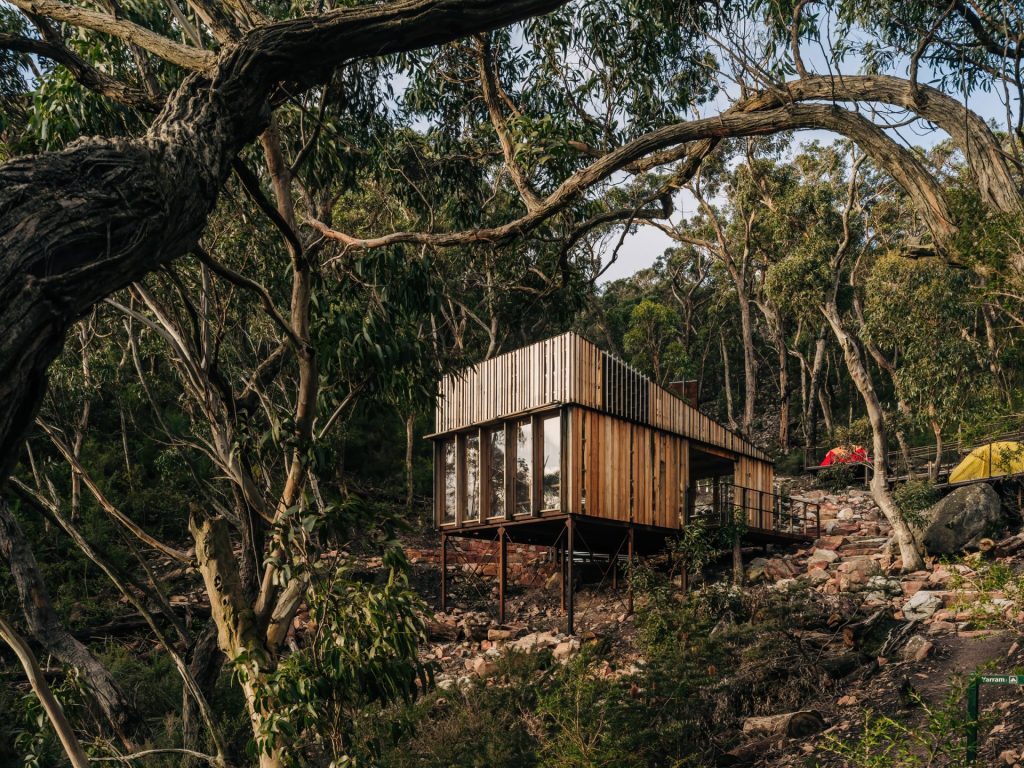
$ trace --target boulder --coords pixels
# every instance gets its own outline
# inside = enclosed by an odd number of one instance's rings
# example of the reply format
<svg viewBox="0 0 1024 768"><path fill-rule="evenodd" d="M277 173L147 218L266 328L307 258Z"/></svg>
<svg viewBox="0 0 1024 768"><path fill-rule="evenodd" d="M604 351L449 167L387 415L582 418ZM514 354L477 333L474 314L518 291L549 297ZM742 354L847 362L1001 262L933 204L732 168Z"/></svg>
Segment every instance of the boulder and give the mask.
<svg viewBox="0 0 1024 768"><path fill-rule="evenodd" d="M479 657L472 660L468 665L471 670L479 677L491 677L497 674L498 670L498 666L496 662L485 657Z"/></svg>
<svg viewBox="0 0 1024 768"><path fill-rule="evenodd" d="M920 635L913 635L907 642L902 651L903 660L908 662L919 661L923 661L931 652L934 646L932 642Z"/></svg>
<svg viewBox="0 0 1024 768"><path fill-rule="evenodd" d="M766 580L766 575L768 559L759 557L751 560L747 567L745 574L747 583L752 585Z"/></svg>
<svg viewBox="0 0 1024 768"><path fill-rule="evenodd" d="M807 567L809 570L814 569L826 568L832 563L839 559L839 555L833 550L817 548L807 561Z"/></svg>
<svg viewBox="0 0 1024 768"><path fill-rule="evenodd" d="M794 577L798 571L791 565L789 561L783 558L773 558L767 561L765 568L765 574L768 580L773 582Z"/></svg>
<svg viewBox="0 0 1024 768"><path fill-rule="evenodd" d="M873 597L881 601L890 597L894 597L903 594L903 588L901 582L897 579L881 575L877 575L869 578L865 587L871 592L868 596L869 600Z"/></svg>
<svg viewBox="0 0 1024 768"><path fill-rule="evenodd" d="M816 568L809 571L804 576L800 577L812 585L817 586L826 582L830 581L831 577L827 571L821 568Z"/></svg>
<svg viewBox="0 0 1024 768"><path fill-rule="evenodd" d="M571 639L561 642L556 645L553 650L553 656L556 660L565 661L569 659L580 647L580 641L576 639Z"/></svg>
<svg viewBox="0 0 1024 768"><path fill-rule="evenodd" d="M903 607L904 617L908 620L924 620L929 618L938 610L943 607L943 601L941 596L931 591L922 590L917 592L907 600Z"/></svg>
<svg viewBox="0 0 1024 768"><path fill-rule="evenodd" d="M852 584L866 584L870 578L881 574L881 569L880 565L877 561L870 557L861 555L845 559L836 566L836 570L847 577Z"/></svg>
<svg viewBox="0 0 1024 768"><path fill-rule="evenodd" d="M999 496L990 485L982 483L958 488L924 513L925 521L920 531L921 540L931 554L954 554L966 548L976 548L981 541L998 529L1002 521L1002 512Z"/></svg>

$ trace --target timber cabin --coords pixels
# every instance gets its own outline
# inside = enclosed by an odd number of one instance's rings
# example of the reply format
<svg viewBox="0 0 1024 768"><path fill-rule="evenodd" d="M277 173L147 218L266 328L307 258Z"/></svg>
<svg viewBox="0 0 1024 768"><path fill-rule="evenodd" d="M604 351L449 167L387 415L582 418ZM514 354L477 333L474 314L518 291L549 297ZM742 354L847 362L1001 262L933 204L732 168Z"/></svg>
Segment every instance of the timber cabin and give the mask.
<svg viewBox="0 0 1024 768"><path fill-rule="evenodd" d="M455 535L499 540L503 575L505 540L554 546L570 573L575 552L604 556L617 563L625 546L629 557L659 550L695 516L704 516L714 524L740 511L746 521L745 540L751 543L789 543L817 536L817 506L773 494L774 464L762 450L704 414L680 394L659 386L627 364L574 333L566 333L496 357L441 379L434 435L434 517L442 539L442 574L446 572L447 538ZM504 582L501 578L499 612L503 621ZM569 623L572 628L572 598L569 594Z"/></svg>

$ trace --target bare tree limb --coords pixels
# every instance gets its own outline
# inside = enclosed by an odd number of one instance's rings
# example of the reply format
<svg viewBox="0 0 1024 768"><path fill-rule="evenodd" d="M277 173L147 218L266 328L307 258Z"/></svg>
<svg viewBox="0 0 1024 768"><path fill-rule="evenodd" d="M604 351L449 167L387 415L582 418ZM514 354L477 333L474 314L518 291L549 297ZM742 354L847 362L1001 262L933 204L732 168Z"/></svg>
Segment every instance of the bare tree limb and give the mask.
<svg viewBox="0 0 1024 768"><path fill-rule="evenodd" d="M27 644L17 631L0 616L0 636L14 651L23 667L33 690L43 707L52 725L73 768L88 768L89 762L62 709L50 690L41 669Z"/></svg>
<svg viewBox="0 0 1024 768"><path fill-rule="evenodd" d="M26 13L41 16L82 28L110 35L127 43L133 44L167 61L192 71L210 73L217 65L217 56L212 52L179 43L138 24L109 14L64 3L59 0L11 0L11 3Z"/></svg>

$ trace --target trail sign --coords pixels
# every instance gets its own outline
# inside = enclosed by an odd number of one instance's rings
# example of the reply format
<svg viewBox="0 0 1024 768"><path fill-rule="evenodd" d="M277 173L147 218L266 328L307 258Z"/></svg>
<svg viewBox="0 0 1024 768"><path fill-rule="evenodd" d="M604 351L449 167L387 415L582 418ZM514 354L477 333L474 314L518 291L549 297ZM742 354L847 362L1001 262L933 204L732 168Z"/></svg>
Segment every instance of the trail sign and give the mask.
<svg viewBox="0 0 1024 768"><path fill-rule="evenodd" d="M967 689L967 704L968 722L966 728L966 742L967 760L969 764L974 764L977 757L977 749L979 706L979 686L983 684L1006 685L1024 685L1024 675L990 674L976 674L972 679Z"/></svg>
<svg viewBox="0 0 1024 768"><path fill-rule="evenodd" d="M978 675L978 682L984 684L999 684L1024 685L1024 675Z"/></svg>

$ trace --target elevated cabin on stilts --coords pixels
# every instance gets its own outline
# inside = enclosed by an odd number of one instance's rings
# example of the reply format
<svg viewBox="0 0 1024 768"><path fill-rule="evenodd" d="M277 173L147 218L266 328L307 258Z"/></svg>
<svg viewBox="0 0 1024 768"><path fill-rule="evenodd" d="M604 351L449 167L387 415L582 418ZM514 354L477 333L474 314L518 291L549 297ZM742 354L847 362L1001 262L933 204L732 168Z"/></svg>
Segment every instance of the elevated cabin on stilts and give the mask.
<svg viewBox="0 0 1024 768"><path fill-rule="evenodd" d="M817 536L817 509L773 494L774 471L771 459L756 446L699 411L679 394L659 386L627 364L574 333L566 333L493 358L444 378L440 383L434 442L434 517L442 539L442 572L446 573L447 539L452 536L485 538L499 541L499 618L504 619L505 554L507 541L553 546L559 554L564 580L572 584L572 566L581 551L606 556L615 569L620 558L658 551L691 520L701 515L714 525L739 518L745 522L744 539L752 543L793 542ZM573 621L572 589L566 597L570 631Z"/></svg>

